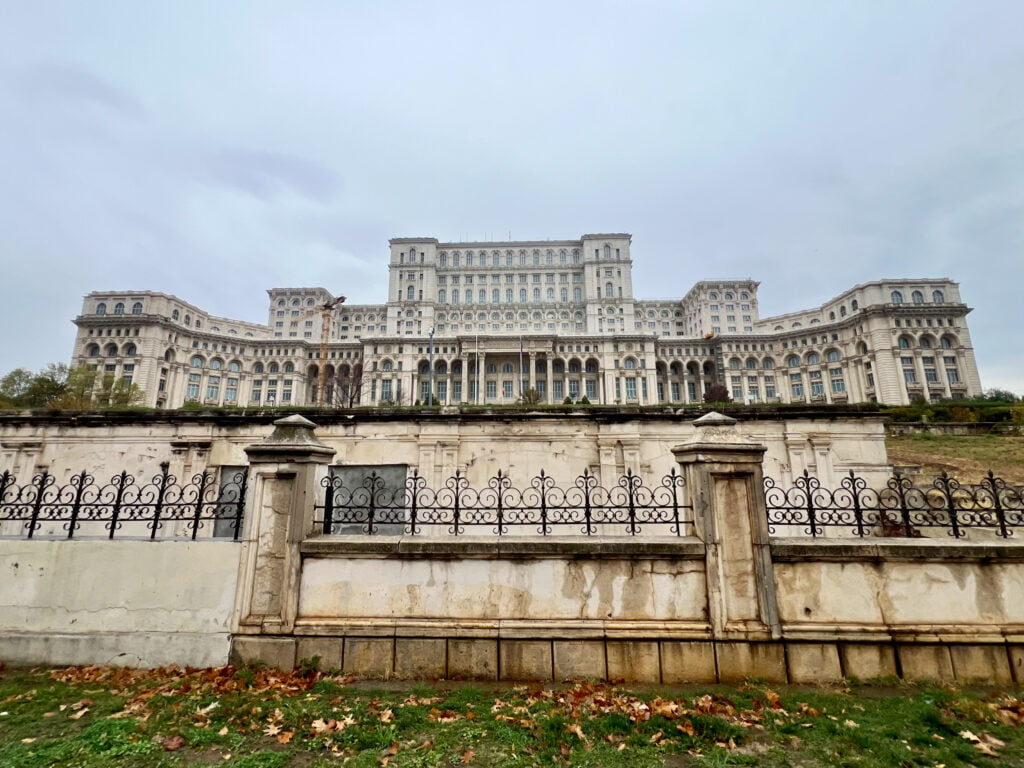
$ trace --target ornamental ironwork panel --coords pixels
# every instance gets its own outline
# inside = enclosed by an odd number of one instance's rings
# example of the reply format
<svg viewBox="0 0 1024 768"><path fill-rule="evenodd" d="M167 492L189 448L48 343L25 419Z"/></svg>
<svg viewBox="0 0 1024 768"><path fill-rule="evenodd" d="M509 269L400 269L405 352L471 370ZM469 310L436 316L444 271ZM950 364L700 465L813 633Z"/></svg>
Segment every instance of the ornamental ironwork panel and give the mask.
<svg viewBox="0 0 1024 768"><path fill-rule="evenodd" d="M781 488L770 478L765 478L764 486L769 532L776 533L778 529L795 528L802 534L814 537L824 534L826 529L843 529L843 533L856 536L921 537L923 529L942 528L950 537L963 538L971 528L987 530L1002 538L1011 537L1024 523L1024 486L1011 486L991 472L977 484L961 483L944 472L925 485L915 485L907 476L897 475L889 479L883 489L870 489L866 481L850 472L834 490L825 488L805 470L790 488Z"/></svg>
<svg viewBox="0 0 1024 768"><path fill-rule="evenodd" d="M639 535L658 531L677 536L687 535L686 526L693 524L692 505L684 502L685 479L674 469L656 485L646 486L640 477L628 471L612 487L601 486L594 475L586 471L565 488L544 472L531 479L527 488L515 488L510 478L500 471L481 488L472 488L460 471L446 480L440 488L430 488L414 469L401 488L389 488L374 471L357 484L345 484L338 475L329 475L322 481L322 500L315 505L317 529L326 534L337 533L341 527L354 526L364 535L398 531L413 536L424 532L459 535L474 527L485 533L501 536L520 528L523 533L584 535L617 534Z"/></svg>
<svg viewBox="0 0 1024 768"><path fill-rule="evenodd" d="M97 483L92 475L84 471L70 478L67 484L58 485L55 477L46 471L36 474L28 484L18 485L15 477L7 471L0 475L0 532L19 527L6 525L12 521L21 524L18 533L30 539L48 529L60 532L66 538L99 536L112 539L118 534L150 539L180 537L196 539L200 531L206 529L212 534L217 521L225 521L225 529L232 539L239 540L243 520L247 478L246 470L235 472L217 482L217 472L207 471L194 475L189 483L179 483L175 475L169 473L169 463L160 464L161 471L148 482L138 483L134 477L123 471L105 484Z"/></svg>

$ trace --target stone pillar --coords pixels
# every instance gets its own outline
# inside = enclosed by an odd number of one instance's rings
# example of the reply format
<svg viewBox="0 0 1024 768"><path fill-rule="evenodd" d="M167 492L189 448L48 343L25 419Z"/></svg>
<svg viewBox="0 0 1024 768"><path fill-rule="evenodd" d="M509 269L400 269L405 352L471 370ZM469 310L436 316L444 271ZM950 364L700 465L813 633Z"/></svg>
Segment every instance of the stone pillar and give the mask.
<svg viewBox="0 0 1024 768"><path fill-rule="evenodd" d="M289 670L295 663L295 640L292 636L297 610L301 570L300 543L313 533L314 506L319 492L320 466L329 463L336 452L316 439L313 423L298 414L274 421L274 432L263 441L245 448L250 463L242 539L242 551L236 600L232 657L236 662L260 662Z"/></svg>
<svg viewBox="0 0 1024 768"><path fill-rule="evenodd" d="M469 376L469 358L468 354L464 353L461 356L462 369L461 374L461 388L460 401L470 403Z"/></svg>
<svg viewBox="0 0 1024 768"><path fill-rule="evenodd" d="M478 352L477 371L477 401L480 403L486 403L486 390L485 383L487 374L486 361L486 352Z"/></svg>
<svg viewBox="0 0 1024 768"><path fill-rule="evenodd" d="M529 351L529 387L532 391L536 389L536 357L537 353L534 351Z"/></svg>
<svg viewBox="0 0 1024 768"><path fill-rule="evenodd" d="M735 419L713 412L693 422L697 428L691 441L672 449L684 475L694 508L697 535L705 542L709 620L715 640L745 643L777 640L781 636L763 490L763 457L767 447L743 439L738 433ZM753 669L748 676L761 676Z"/></svg>

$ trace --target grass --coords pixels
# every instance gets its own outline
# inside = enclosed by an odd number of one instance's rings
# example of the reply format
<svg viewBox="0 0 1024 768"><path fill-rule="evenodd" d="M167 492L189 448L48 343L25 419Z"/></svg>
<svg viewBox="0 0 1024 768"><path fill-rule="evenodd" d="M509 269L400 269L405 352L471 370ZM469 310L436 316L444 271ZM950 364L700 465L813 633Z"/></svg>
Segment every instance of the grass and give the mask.
<svg viewBox="0 0 1024 768"><path fill-rule="evenodd" d="M998 476L1013 484L1024 484L1024 437L1005 435L953 436L920 434L906 437L888 437L886 441L890 462L899 465L920 465L925 476L945 471L963 481L976 482L990 469Z"/></svg>
<svg viewBox="0 0 1024 768"><path fill-rule="evenodd" d="M221 764L227 768L305 768L394 766L398 768L572 766L652 767L775 766L779 768L919 766L1024 766L1024 706L1016 692L888 683L888 687L861 685L826 688L770 687L763 685L625 689L606 685L578 684L543 688L496 685L391 684L384 688L352 683L351 679L309 672L295 675L257 669L177 670L140 671L93 667L61 670L5 670L0 676L0 765L12 768L178 768Z"/></svg>

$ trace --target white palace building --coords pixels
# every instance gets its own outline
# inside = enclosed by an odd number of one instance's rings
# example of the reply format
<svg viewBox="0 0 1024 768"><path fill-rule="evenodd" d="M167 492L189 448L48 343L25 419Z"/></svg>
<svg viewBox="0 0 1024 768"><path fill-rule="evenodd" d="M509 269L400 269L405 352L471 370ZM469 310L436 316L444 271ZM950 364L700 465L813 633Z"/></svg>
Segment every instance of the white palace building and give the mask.
<svg viewBox="0 0 1024 768"><path fill-rule="evenodd" d="M979 395L981 385L958 284L945 278L880 280L852 287L819 307L768 318L759 315L756 280L746 279L703 280L678 299L644 300L633 295L630 234L587 234L576 240L442 243L432 238L391 239L387 301L376 305L337 304L331 311L325 359L321 359L321 313L317 308L334 298L323 288L271 288L266 325L216 317L174 296L151 291L98 291L85 296L72 360L136 384L145 392L145 405L172 409L192 401L211 406L315 405L320 365L326 366L326 402L333 407L426 402L431 388L441 404L512 404L529 388L548 404L585 398L593 404L683 404L701 402L706 388L719 383L740 403L907 403L914 399L955 399Z"/></svg>

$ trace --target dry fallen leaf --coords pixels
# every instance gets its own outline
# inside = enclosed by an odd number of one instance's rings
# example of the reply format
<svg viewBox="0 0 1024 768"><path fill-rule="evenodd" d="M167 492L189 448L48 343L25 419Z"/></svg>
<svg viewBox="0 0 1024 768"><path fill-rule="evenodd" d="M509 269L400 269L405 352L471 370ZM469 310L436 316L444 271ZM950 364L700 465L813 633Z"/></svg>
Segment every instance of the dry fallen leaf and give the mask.
<svg viewBox="0 0 1024 768"><path fill-rule="evenodd" d="M475 751L469 748L461 757L461 761L463 764L467 764L471 763L475 755Z"/></svg>
<svg viewBox="0 0 1024 768"><path fill-rule="evenodd" d="M176 751L186 744L185 738L179 735L176 735L165 740L163 746L166 751Z"/></svg>
<svg viewBox="0 0 1024 768"><path fill-rule="evenodd" d="M282 731L282 726L272 723L263 728L263 733L268 736L276 736Z"/></svg>
<svg viewBox="0 0 1024 768"><path fill-rule="evenodd" d="M84 716L89 710L88 706L80 709L69 716L69 719L77 720Z"/></svg>
<svg viewBox="0 0 1024 768"><path fill-rule="evenodd" d="M385 754L391 756L396 755L399 750L399 746L397 742L393 742L388 749Z"/></svg>
<svg viewBox="0 0 1024 768"><path fill-rule="evenodd" d="M36 741L36 738L23 738L20 743L26 744L30 744Z"/></svg>
<svg viewBox="0 0 1024 768"><path fill-rule="evenodd" d="M847 727L854 728L859 728L859 723L856 722L849 719L846 719L843 724Z"/></svg>
<svg viewBox="0 0 1024 768"><path fill-rule="evenodd" d="M223 736L228 734L229 730L227 726L223 726L218 732L218 736L219 735Z"/></svg>
<svg viewBox="0 0 1024 768"><path fill-rule="evenodd" d="M291 741L294 736L294 731L284 731L276 736L277 741L281 744L287 744Z"/></svg>

